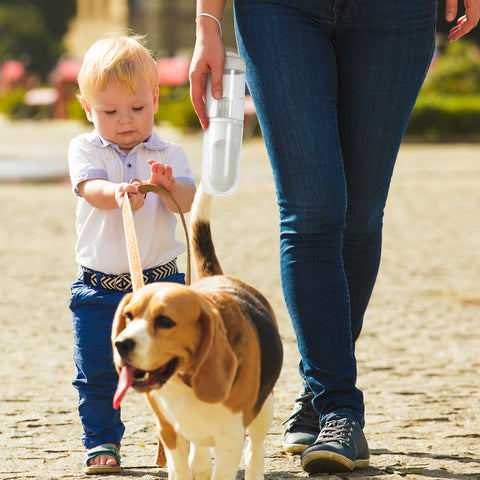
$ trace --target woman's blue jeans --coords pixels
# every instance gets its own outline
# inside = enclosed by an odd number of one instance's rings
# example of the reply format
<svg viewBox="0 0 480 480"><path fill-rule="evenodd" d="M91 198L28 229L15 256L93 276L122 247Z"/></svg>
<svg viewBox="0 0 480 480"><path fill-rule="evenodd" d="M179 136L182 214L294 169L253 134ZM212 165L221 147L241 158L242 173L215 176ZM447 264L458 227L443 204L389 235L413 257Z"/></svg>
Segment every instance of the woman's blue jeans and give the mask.
<svg viewBox="0 0 480 480"><path fill-rule="evenodd" d="M73 383L79 394L79 400L78 409L83 428L82 442L87 449L109 443L120 443L124 433L125 428L120 415L120 410L113 409L113 398L118 382L118 376L114 366L111 339L112 324L116 309L126 292L116 292L93 287L84 284L83 280L79 280L71 286L72 296L70 302L74 343L73 356L76 368L76 376ZM185 277L183 273L176 273L160 281L168 282L185 283Z"/></svg>
<svg viewBox="0 0 480 480"><path fill-rule="evenodd" d="M363 394L356 386L355 342L361 331L364 314L375 282L380 262L383 214L396 157L407 123L433 54L435 39L436 1L429 0L235 0L236 30L239 50L247 65L247 81L254 101L273 170L280 215L280 255L282 288L301 354L300 372L305 382L315 394L314 405L323 420L335 414L350 414L364 424Z"/></svg>

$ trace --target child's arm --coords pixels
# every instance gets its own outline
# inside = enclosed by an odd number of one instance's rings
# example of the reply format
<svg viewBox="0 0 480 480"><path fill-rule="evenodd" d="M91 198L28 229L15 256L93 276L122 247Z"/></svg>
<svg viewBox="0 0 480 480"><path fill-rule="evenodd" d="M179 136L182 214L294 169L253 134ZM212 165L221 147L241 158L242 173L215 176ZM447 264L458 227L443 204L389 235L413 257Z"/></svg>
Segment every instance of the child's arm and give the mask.
<svg viewBox="0 0 480 480"><path fill-rule="evenodd" d="M149 160L148 162L151 166L151 176L147 183L149 183L161 186L172 194L182 211L182 213L186 213L190 211L194 196L196 191L195 187L187 182L176 181L172 174L172 170L169 165L165 165L154 160ZM178 213L177 207L167 194L159 194L169 209L174 212Z"/></svg>
<svg viewBox="0 0 480 480"><path fill-rule="evenodd" d="M124 194L128 193L130 199L132 210L136 210L143 206L144 202L144 195L139 192L137 186L127 183L113 183L109 181L101 179L91 179L78 184L77 188L80 195L88 201L93 207L108 210L121 208L123 202Z"/></svg>

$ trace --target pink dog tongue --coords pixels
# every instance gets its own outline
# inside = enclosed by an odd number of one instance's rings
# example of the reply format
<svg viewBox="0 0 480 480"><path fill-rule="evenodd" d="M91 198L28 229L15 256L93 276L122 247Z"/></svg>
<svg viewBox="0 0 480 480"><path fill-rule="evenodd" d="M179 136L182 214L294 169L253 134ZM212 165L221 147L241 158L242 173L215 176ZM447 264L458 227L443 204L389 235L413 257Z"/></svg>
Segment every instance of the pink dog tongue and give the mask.
<svg viewBox="0 0 480 480"><path fill-rule="evenodd" d="M119 379L116 391L114 397L113 402L113 406L116 410L119 408L122 400L127 390L131 387L133 380L134 368L129 366L123 366L119 375Z"/></svg>

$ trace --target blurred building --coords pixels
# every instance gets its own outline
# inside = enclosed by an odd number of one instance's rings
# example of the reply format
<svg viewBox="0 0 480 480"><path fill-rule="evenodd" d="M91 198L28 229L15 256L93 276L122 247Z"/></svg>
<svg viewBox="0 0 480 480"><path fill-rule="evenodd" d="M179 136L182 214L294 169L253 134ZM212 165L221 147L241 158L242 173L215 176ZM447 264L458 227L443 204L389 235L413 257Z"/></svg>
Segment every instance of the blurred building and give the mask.
<svg viewBox="0 0 480 480"><path fill-rule="evenodd" d="M71 24L70 30L65 39L65 44L70 57L81 58L92 43L110 33L115 33L132 31L137 34L146 35L148 47L157 57L169 57L179 55L190 56L194 45L195 37L195 24L196 4L195 0L77 0L77 16ZM223 21L223 37L226 46L232 48L236 46L234 33L232 4L233 0L228 0Z"/></svg>
<svg viewBox="0 0 480 480"><path fill-rule="evenodd" d="M104 36L105 34L122 32L128 30L129 22L128 0L77 0L77 15L71 23L69 30L64 41L68 56L75 58L82 58L89 47L96 41Z"/></svg>

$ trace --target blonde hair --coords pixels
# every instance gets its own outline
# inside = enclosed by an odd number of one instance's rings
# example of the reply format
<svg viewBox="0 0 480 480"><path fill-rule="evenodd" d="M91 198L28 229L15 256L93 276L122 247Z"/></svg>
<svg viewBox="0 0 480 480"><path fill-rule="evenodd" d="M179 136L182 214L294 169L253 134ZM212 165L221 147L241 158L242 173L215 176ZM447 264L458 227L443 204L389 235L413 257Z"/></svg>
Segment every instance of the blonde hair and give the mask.
<svg viewBox="0 0 480 480"><path fill-rule="evenodd" d="M78 77L79 92L87 101L91 101L92 96L97 93L102 93L110 82L114 82L118 86L125 86L135 93L141 80L152 86L152 92L158 86L159 80L157 65L151 54L143 44L143 38L138 36L114 36L97 41L92 45L85 55Z"/></svg>

